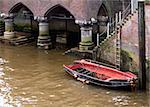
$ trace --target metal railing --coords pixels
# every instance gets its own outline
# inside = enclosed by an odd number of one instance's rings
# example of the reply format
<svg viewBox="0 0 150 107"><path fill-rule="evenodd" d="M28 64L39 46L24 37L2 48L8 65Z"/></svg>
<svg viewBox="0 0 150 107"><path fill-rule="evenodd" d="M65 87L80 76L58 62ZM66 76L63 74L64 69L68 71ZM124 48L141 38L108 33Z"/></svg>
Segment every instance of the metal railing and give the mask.
<svg viewBox="0 0 150 107"><path fill-rule="evenodd" d="M124 11L123 11L121 15L122 15L122 20L124 20L131 12L131 6L130 3Z"/></svg>
<svg viewBox="0 0 150 107"><path fill-rule="evenodd" d="M110 22L107 23L107 27L106 30L104 30L101 34L97 34L97 46L106 38L102 38L103 36L106 37L104 36L108 37L110 34L111 33L116 30L117 26L122 23L125 19L127 16L128 18L128 16L131 12L131 4L129 4L125 10L121 12L121 11L118 13L116 13L114 19L113 17L114 21Z"/></svg>

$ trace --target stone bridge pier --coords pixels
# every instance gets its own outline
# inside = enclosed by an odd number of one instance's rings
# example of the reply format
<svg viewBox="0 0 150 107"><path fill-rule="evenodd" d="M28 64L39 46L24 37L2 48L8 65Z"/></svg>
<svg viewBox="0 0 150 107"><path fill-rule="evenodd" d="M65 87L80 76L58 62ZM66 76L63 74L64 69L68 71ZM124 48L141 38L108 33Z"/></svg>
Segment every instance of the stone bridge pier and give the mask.
<svg viewBox="0 0 150 107"><path fill-rule="evenodd" d="M14 22L13 16L9 16L4 19L5 24L5 28L4 37L6 39L11 39L15 37L14 28L13 24Z"/></svg>
<svg viewBox="0 0 150 107"><path fill-rule="evenodd" d="M45 49L50 49L52 45L51 40L51 38L49 32L49 24L46 18L42 17L39 17L40 21L39 19L39 25L38 23L39 27L39 34L37 42L37 46L40 48Z"/></svg>
<svg viewBox="0 0 150 107"><path fill-rule="evenodd" d="M92 40L92 25L91 21L89 21L83 20L85 21L80 20L76 20L76 23L79 24L80 28L81 36L81 42L79 44L79 49L83 51L90 50L92 50L94 46L94 44Z"/></svg>
<svg viewBox="0 0 150 107"><path fill-rule="evenodd" d="M97 37L93 34L97 34L94 27L90 25L89 20L92 18L94 18L101 22L103 17L109 17L114 15L115 11L121 10L123 6L122 7L121 2L97 0L43 0L45 1L37 0L10 0L1 0L0 8L0 12L7 14L14 14L14 16L13 17L9 17L5 19L5 27L4 38L8 39L12 39L13 38L19 33L29 33L33 36L31 32L36 30L36 36L34 35L37 40L36 39L38 48L49 49L54 45L64 45L69 47L67 48L79 47L80 50L91 50L96 42L92 39ZM106 27L105 22L102 22L97 29L98 29L99 33ZM83 24L75 23L75 20L79 20L84 22ZM115 6L115 8L114 12L109 8L114 8ZM120 4L120 6L116 8L116 4ZM25 32L29 30L30 28L30 32ZM17 33L16 35L14 34Z"/></svg>

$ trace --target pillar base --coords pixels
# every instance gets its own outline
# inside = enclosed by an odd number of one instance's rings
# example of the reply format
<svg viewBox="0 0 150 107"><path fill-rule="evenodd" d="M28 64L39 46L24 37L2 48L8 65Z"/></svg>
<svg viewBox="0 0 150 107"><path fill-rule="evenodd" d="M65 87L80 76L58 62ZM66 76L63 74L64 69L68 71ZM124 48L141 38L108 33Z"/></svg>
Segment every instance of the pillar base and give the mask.
<svg viewBox="0 0 150 107"><path fill-rule="evenodd" d="M47 50L52 48L51 44L39 44L38 42L38 47L39 49L43 49Z"/></svg>
<svg viewBox="0 0 150 107"><path fill-rule="evenodd" d="M15 37L15 32L4 32L4 38L7 39L11 39Z"/></svg>
<svg viewBox="0 0 150 107"><path fill-rule="evenodd" d="M88 50L92 50L94 47L94 43L92 42L80 42L79 46L79 50L85 51Z"/></svg>
<svg viewBox="0 0 150 107"><path fill-rule="evenodd" d="M52 48L51 38L48 36L39 36L38 39L38 43L37 44L38 48L43 49L48 49Z"/></svg>

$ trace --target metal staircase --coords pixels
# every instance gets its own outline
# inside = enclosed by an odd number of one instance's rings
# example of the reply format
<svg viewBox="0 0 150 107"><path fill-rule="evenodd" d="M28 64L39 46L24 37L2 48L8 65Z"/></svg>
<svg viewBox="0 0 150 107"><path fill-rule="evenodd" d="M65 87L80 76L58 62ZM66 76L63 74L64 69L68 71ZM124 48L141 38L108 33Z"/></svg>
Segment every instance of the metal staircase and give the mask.
<svg viewBox="0 0 150 107"><path fill-rule="evenodd" d="M122 28L125 24L126 23L130 20L131 20L132 16L139 11L136 11L138 10L132 11L131 10L130 3L129 6L122 12L116 13L114 18L115 20L114 22L110 23L108 23L107 28L108 29L104 32L107 32L107 35L105 39L99 43L96 44L98 45L94 48L94 52L95 50L99 50L97 49L102 47L100 46L102 46L108 41L112 39L115 39L115 44L116 52L114 53L116 53L115 57L116 55L115 61L116 63L115 64L116 68L120 70L121 58L121 32Z"/></svg>

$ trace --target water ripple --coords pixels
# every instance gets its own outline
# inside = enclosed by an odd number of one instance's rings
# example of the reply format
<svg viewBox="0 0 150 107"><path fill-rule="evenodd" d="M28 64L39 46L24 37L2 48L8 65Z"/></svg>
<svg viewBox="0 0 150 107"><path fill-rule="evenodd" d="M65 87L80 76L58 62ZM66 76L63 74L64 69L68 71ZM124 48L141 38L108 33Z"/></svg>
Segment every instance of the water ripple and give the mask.
<svg viewBox="0 0 150 107"><path fill-rule="evenodd" d="M12 78L5 76L5 72L8 71L14 71L14 69L8 66L5 66L6 62L7 63L9 62L1 58L0 59L0 66L1 64L0 69L0 107L22 107L23 104L36 104L37 101L36 96L27 97L27 98L20 96L12 96L13 92L13 88L7 83L7 80L11 80ZM18 88L16 87L14 87L14 90Z"/></svg>

